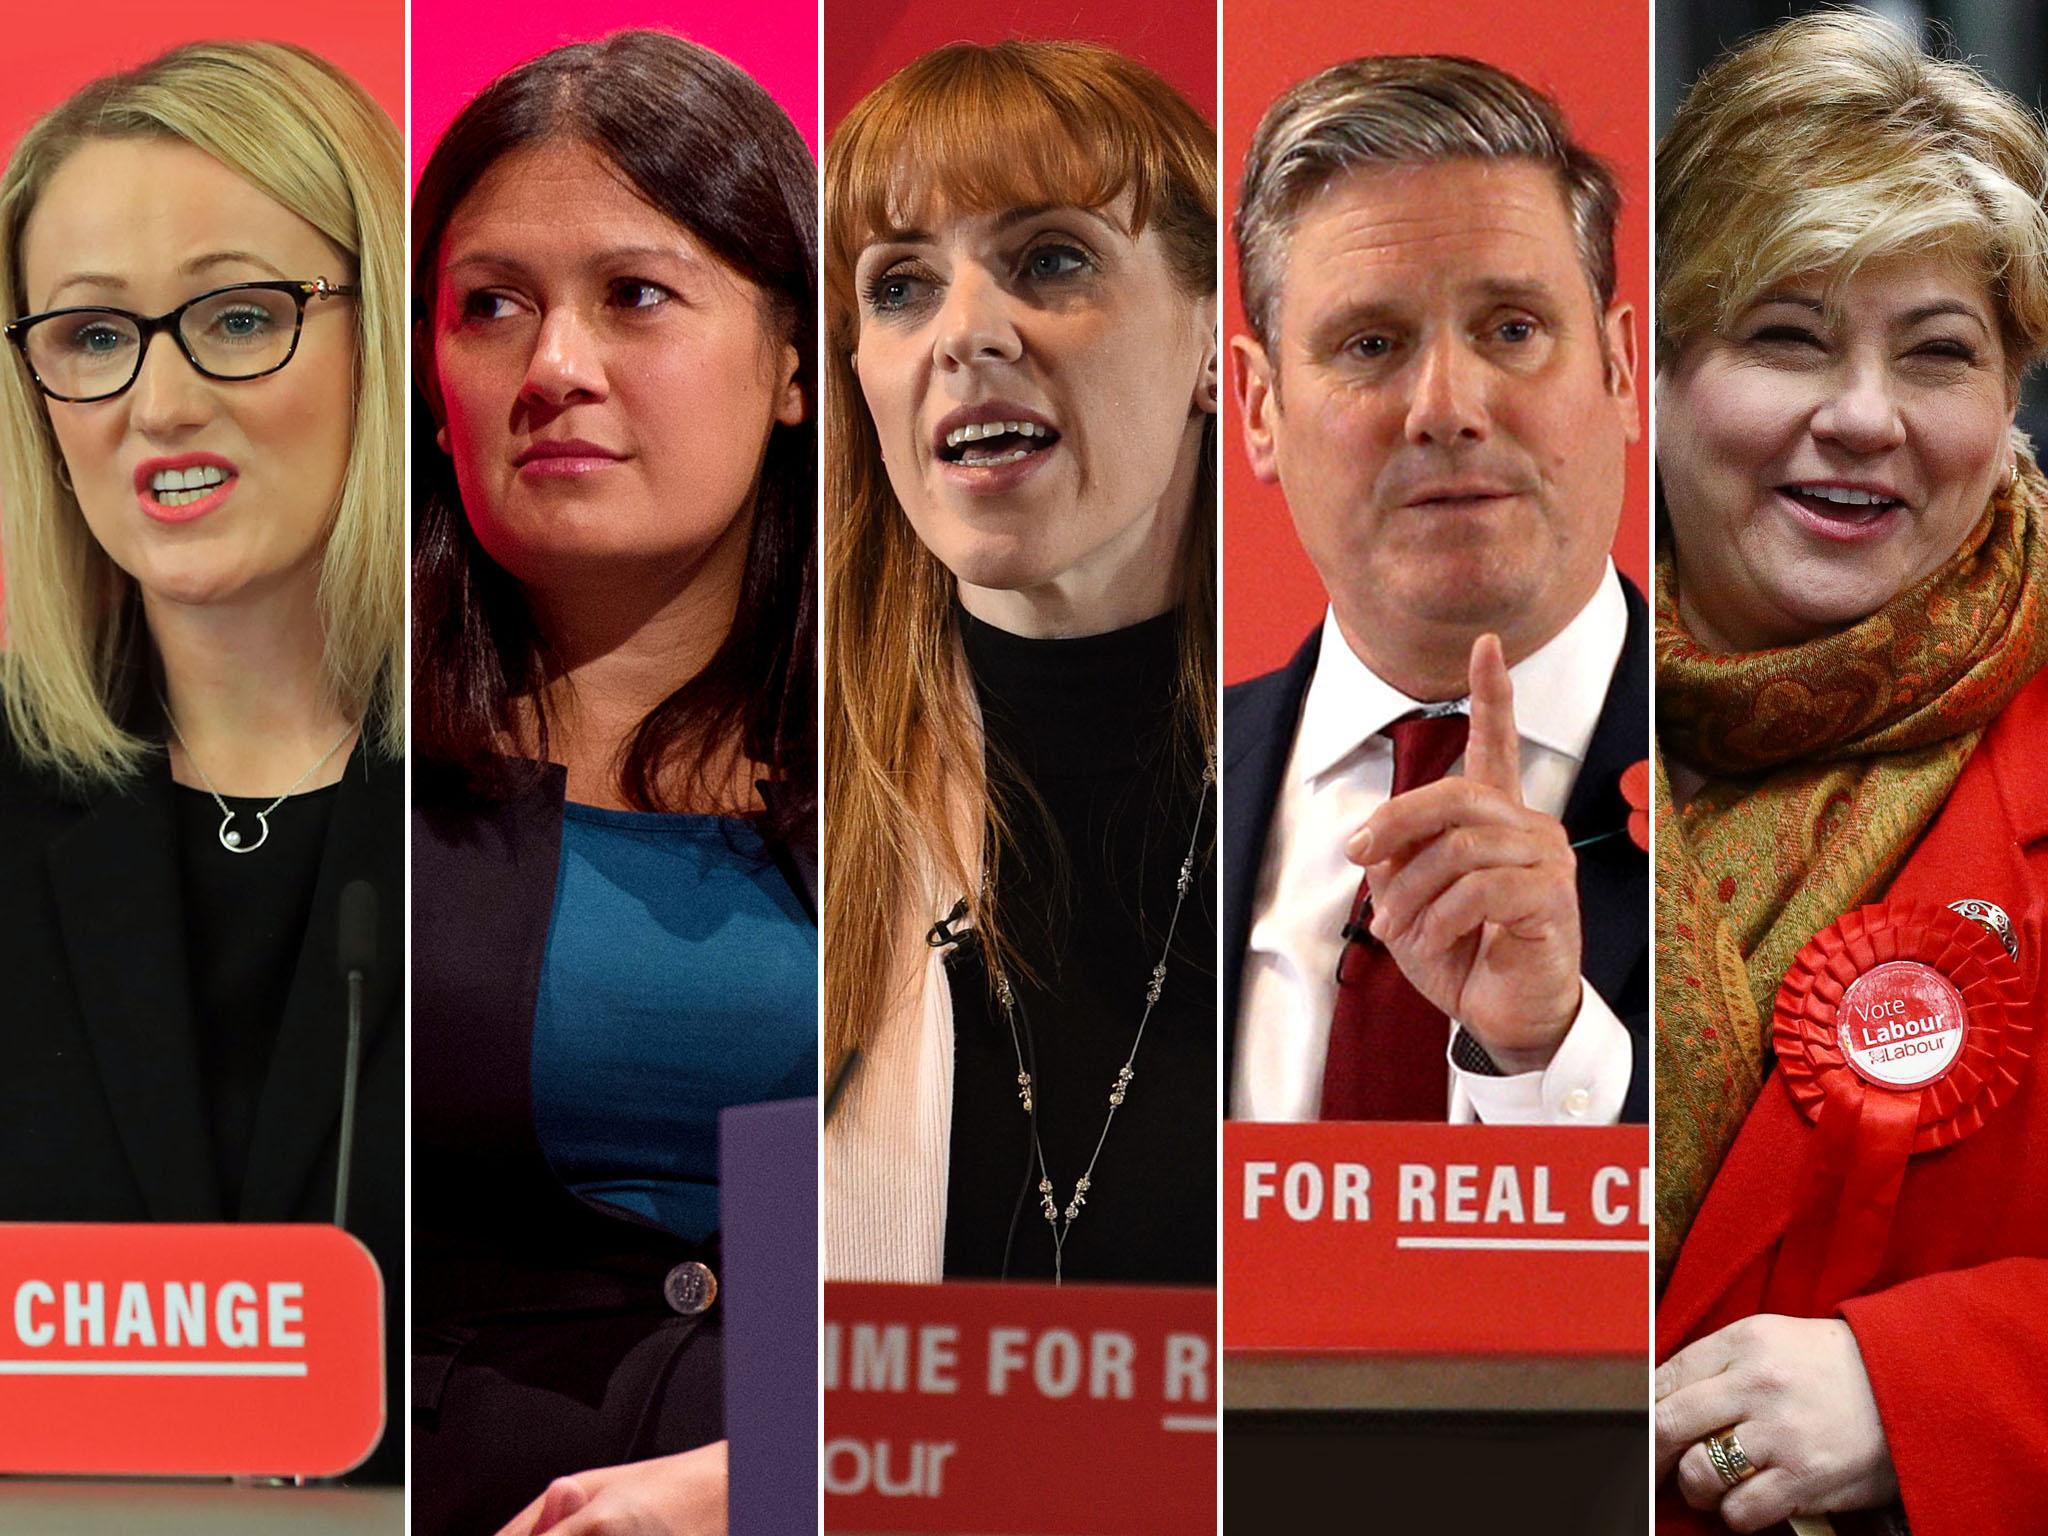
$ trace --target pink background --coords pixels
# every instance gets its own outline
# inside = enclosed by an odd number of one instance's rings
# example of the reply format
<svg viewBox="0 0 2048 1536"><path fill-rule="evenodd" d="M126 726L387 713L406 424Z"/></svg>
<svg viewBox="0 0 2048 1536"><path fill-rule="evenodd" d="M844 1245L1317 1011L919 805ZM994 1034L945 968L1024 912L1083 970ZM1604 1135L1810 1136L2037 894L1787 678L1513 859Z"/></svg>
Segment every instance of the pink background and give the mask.
<svg viewBox="0 0 2048 1536"><path fill-rule="evenodd" d="M708 0L457 0L414 0L412 11L412 162L415 179L454 115L486 84L512 67L562 44L595 39L624 28L651 27L675 32L723 54L749 72L782 106L816 155L818 144L817 0L748 0L743 4L715 4Z"/></svg>

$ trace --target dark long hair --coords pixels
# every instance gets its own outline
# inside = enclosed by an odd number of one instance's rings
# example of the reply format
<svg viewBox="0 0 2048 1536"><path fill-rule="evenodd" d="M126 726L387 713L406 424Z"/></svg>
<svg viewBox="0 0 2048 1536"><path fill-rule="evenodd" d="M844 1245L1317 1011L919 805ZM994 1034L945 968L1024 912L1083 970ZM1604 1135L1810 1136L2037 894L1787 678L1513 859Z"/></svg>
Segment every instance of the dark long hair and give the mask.
<svg viewBox="0 0 2048 1536"><path fill-rule="evenodd" d="M433 313L439 246L453 211L494 162L511 151L548 142L581 141L614 165L639 195L762 291L776 323L798 352L805 421L772 427L756 492L753 525L732 629L704 667L643 718L621 757L619 786L627 803L646 810L671 809L683 744L693 740L696 781L734 741L781 787L770 799L766 830L783 843L811 842L816 799L816 166L788 116L754 80L724 57L673 35L640 29L553 50L498 78L462 111L435 148L414 194L415 333ZM451 464L435 445L436 420L415 374L413 401L414 738L421 757L489 797L514 793L524 771L498 754L530 728L545 759L548 726L541 693L554 663L517 583L487 556L470 528Z"/></svg>

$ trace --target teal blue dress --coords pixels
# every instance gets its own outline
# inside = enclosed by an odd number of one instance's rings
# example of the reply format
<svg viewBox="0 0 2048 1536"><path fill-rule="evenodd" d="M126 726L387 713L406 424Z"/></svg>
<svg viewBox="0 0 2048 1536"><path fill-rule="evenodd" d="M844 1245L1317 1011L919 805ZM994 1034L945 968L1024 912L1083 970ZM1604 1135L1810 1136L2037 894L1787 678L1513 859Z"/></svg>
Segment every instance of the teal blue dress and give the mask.
<svg viewBox="0 0 2048 1536"><path fill-rule="evenodd" d="M811 1095L817 1091L817 929L748 821L727 817L614 811L571 803L566 806L560 871L536 1008L532 1071L535 1123L555 1172L578 1194L645 1218L694 1243L718 1228L718 1113L727 1106Z"/></svg>

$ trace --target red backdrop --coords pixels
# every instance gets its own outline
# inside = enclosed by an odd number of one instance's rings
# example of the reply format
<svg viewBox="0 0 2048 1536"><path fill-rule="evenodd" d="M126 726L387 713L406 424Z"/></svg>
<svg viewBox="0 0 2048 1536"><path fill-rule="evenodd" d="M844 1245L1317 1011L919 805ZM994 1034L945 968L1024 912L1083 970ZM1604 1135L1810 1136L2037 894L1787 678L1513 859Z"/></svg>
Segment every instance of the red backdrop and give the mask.
<svg viewBox="0 0 2048 1536"><path fill-rule="evenodd" d="M318 5L295 6L276 0L59 0L46 4L24 2L7 8L4 36L0 36L0 162L37 118L91 79L137 65L180 43L216 38L257 38L298 43L324 56L358 80L398 123L405 121L405 0L321 0Z"/></svg>
<svg viewBox="0 0 2048 1536"><path fill-rule="evenodd" d="M297 43L316 52L354 76L399 123L405 119L405 0L323 0L311 5L294 5L278 0L55 0L9 6L4 38L0 38L0 155L8 152L34 120L90 79L136 65L180 43L212 38L260 38Z"/></svg>
<svg viewBox="0 0 2048 1536"><path fill-rule="evenodd" d="M1236 211L1236 185L1253 131L1265 108L1289 85L1334 62L1367 53L1460 53L1503 67L1560 101L1580 140L1615 164L1625 196L1618 241L1619 296L1637 307L1638 391L1648 432L1649 171L1651 144L1648 8L1641 0L1530 0L1516 6L1472 6L1439 0L1398 7L1366 0L1229 0L1224 7L1224 57L1228 60L1222 122L1226 217ZM1243 455L1240 423L1233 403L1224 415L1224 673L1229 682L1282 665L1320 617L1327 601L1316 573L1300 551L1280 491L1253 480ZM1618 566L1641 584L1648 568L1647 436L1629 455L1629 494L1614 549ZM1233 252L1225 243L1225 336L1245 331Z"/></svg>
<svg viewBox="0 0 2048 1536"><path fill-rule="evenodd" d="M1167 0L1139 5L1129 0L1078 0L1052 9L1015 0L967 8L934 0L827 0L825 7L825 119L829 130L865 95L897 69L930 50L957 41L989 43L1011 38L1088 41L1112 47L1158 71L1213 122L1216 114L1216 6L1213 0Z"/></svg>

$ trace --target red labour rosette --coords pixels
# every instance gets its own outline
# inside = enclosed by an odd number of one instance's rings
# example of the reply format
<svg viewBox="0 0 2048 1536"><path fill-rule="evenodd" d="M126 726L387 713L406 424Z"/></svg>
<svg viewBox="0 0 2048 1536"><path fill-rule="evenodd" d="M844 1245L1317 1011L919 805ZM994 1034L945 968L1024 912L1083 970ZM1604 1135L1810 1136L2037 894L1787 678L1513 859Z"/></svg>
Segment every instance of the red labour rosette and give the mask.
<svg viewBox="0 0 2048 1536"><path fill-rule="evenodd" d="M1951 1145L1978 1130L2017 1089L2036 1038L2020 972L1996 935L1982 923L1933 904L1908 902L1859 907L1817 935L1799 952L1778 990L1771 1028L1779 1075L1795 1104L1816 1127L1800 1200L1767 1284L1765 1310L1822 1315L1867 1287L1881 1263L1908 1158Z"/></svg>

